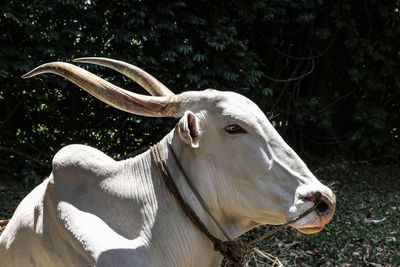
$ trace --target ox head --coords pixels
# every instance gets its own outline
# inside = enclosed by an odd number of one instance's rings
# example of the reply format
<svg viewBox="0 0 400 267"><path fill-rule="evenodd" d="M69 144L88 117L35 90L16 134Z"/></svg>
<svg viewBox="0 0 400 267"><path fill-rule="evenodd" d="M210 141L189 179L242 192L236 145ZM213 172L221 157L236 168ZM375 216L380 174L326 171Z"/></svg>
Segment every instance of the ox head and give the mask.
<svg viewBox="0 0 400 267"><path fill-rule="evenodd" d="M112 68L133 79L148 91L152 96L136 94L118 87L72 64L57 62L41 65L22 77L27 78L42 73L55 73L68 79L101 100L119 109L138 115L160 117L167 116L182 117L172 132L171 140L179 152L181 160L193 178L196 186L205 199L211 200L211 207L223 214L224 217L236 224L251 226L262 224L282 224L299 215L317 203L315 211L291 225L303 233L314 233L322 230L332 217L335 209L336 201L334 193L314 176L295 152L283 140L257 105L245 97L236 93L211 90L187 92L176 95L152 76L140 69L125 62L102 58L82 58L74 61L97 64Z"/></svg>

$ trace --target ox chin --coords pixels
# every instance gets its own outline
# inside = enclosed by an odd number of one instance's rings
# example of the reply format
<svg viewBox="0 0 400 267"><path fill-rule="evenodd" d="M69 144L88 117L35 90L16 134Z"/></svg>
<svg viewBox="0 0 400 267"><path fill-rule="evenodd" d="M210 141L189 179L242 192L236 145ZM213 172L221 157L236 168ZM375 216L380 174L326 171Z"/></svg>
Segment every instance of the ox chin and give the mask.
<svg viewBox="0 0 400 267"><path fill-rule="evenodd" d="M320 232L322 229L323 231L324 226L303 226L301 227L295 227L297 230L304 234L312 234Z"/></svg>

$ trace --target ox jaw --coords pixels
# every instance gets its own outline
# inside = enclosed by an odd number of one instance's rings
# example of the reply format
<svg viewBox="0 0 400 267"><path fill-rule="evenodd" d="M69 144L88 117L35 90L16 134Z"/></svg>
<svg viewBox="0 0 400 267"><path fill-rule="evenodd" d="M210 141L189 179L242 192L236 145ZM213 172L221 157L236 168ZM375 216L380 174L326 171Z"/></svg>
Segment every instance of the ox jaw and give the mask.
<svg viewBox="0 0 400 267"><path fill-rule="evenodd" d="M282 203L282 210L277 213L282 215L282 221L276 223L271 221L271 215L278 215L273 213L269 215L267 224L284 224L289 225L304 234L313 234L322 231L332 218L336 207L336 199L335 195L329 187L321 183L312 173L302 161L298 161L302 164L297 165L290 161L298 156L292 150L288 150L284 155L276 153L275 149L275 155L272 155L271 165L266 176L273 176L278 178L280 185L268 185L273 188L270 193L275 194L279 192L276 196ZM313 211L297 221L290 223L294 219L304 214L312 208L315 204L317 205Z"/></svg>

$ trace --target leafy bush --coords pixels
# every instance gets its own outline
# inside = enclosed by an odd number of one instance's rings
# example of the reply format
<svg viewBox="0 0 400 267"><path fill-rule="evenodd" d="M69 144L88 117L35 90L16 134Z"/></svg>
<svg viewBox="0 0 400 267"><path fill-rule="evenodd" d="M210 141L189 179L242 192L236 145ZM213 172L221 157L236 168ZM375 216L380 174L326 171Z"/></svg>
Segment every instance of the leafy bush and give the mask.
<svg viewBox="0 0 400 267"><path fill-rule="evenodd" d="M89 0L39 1L12 0L0 4L2 12L0 19L0 77L2 86L0 90L0 151L2 160L0 169L5 176L43 176L49 172L51 158L58 149L70 143L85 143L99 148L115 158L121 157L138 148L160 139L172 126L174 119L149 119L126 114L104 105L62 78L46 75L23 81L19 76L42 63L59 60L68 62L77 57L86 56L105 56L130 62L151 73L175 92L212 88L237 91L254 100L266 112L272 111L281 114L275 119L281 132L291 144L304 152L325 153L329 151L363 157L373 157L395 153L394 147L398 145L400 68L399 64L400 2L371 0L362 2L322 0L298 1L289 0L223 1L105 1ZM136 84L107 69L91 66L83 66L125 88L144 93Z"/></svg>

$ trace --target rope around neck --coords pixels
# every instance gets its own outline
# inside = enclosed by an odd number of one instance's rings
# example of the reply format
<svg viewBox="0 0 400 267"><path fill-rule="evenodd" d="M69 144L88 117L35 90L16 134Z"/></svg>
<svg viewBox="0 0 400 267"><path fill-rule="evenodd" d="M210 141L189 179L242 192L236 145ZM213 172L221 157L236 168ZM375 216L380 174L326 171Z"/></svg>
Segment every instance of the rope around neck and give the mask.
<svg viewBox="0 0 400 267"><path fill-rule="evenodd" d="M155 163L160 175L169 191L173 196L178 203L181 209L187 217L191 220L193 224L201 230L210 240L214 245L214 250L220 252L226 260L236 262L234 263L240 264L243 258L247 251L245 247L241 243L228 239L228 241L223 241L219 239L210 233L207 228L193 210L183 198L180 193L174 181L173 180L165 161L162 157L159 144L158 142L157 144L151 147L150 149L152 157ZM214 216L213 219L216 220Z"/></svg>
<svg viewBox="0 0 400 267"><path fill-rule="evenodd" d="M211 212L209 207L194 186L184 169L171 145L168 142L168 147L172 154L177 165L191 189L196 196L200 204L227 239L229 241L223 241L211 234L203 223L193 210L183 198L180 193L172 177L165 160L162 156L159 143L158 143L151 147L150 146L151 155L159 173L170 192L178 203L180 208L191 221L197 227L207 236L214 245L214 249L222 254L225 260L234 262L240 266L242 266L242 262L251 247L260 241L274 234L282 229L306 216L315 210L318 204L314 202L314 206L307 210L302 214L296 217L282 225L251 241L244 245L239 241L235 241L231 239L218 221ZM258 249L253 247L252 249L258 253L260 253Z"/></svg>

